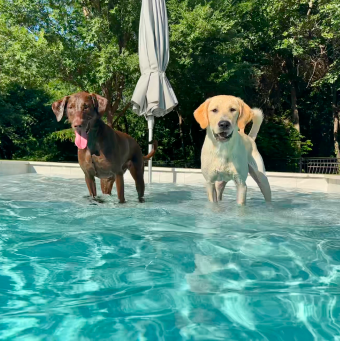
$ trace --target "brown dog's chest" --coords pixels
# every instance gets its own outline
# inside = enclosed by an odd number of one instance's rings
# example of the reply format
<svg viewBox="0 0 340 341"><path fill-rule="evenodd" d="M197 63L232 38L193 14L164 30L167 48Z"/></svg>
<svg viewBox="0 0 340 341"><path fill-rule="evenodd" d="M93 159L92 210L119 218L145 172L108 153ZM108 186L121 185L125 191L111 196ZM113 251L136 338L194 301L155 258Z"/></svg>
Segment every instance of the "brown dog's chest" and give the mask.
<svg viewBox="0 0 340 341"><path fill-rule="evenodd" d="M118 171L114 168L114 164L107 159L101 152L97 155L93 154L91 155L90 151L86 149L85 155L79 155L79 163L81 167L85 174L92 176L96 176L96 177L105 179L114 177L117 172Z"/></svg>

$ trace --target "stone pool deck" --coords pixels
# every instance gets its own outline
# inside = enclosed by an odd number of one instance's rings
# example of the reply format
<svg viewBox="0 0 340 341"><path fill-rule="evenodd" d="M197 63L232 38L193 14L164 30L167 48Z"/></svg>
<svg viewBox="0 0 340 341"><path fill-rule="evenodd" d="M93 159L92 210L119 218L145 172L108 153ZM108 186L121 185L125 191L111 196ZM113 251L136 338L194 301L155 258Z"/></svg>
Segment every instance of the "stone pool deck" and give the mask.
<svg viewBox="0 0 340 341"><path fill-rule="evenodd" d="M267 176L272 187L279 187L291 190L293 189L314 192L312 191L335 193L340 193L340 175L307 174L291 173L267 172ZM58 176L70 178L81 178L84 176L82 171L77 163L32 162L30 161L14 161L0 160L0 175L14 175L32 173L48 176ZM205 182L200 169L169 168L157 167L153 167L152 178L152 183L165 183L188 184L192 185L201 184ZM129 172L125 172L125 182L134 182ZM247 185L251 187L257 185L249 175L247 181ZM145 180L147 180L147 166L145 169Z"/></svg>

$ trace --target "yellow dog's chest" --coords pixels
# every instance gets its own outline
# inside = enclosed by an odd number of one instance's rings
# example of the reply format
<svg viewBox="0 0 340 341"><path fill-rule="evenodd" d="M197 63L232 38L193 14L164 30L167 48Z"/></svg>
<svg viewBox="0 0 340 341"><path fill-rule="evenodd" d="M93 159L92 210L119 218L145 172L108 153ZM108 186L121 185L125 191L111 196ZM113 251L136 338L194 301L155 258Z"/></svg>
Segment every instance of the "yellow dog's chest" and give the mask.
<svg viewBox="0 0 340 341"><path fill-rule="evenodd" d="M207 180L214 181L228 181L232 179L237 175L237 171L234 164L225 158L216 157L212 155L211 156L202 161L202 172L204 176Z"/></svg>
<svg viewBox="0 0 340 341"><path fill-rule="evenodd" d="M226 160L218 160L218 159L213 162L211 166L210 171L215 179L215 181L223 181L232 179L237 173L237 171L233 163L229 162Z"/></svg>
<svg viewBox="0 0 340 341"><path fill-rule="evenodd" d="M228 181L238 179L242 179L242 181L245 181L248 173L247 165L247 161L244 159L247 155L235 155L232 150L225 149L219 148L215 148L209 139L206 139L202 149L201 161L202 171L203 175L208 182L223 181Z"/></svg>

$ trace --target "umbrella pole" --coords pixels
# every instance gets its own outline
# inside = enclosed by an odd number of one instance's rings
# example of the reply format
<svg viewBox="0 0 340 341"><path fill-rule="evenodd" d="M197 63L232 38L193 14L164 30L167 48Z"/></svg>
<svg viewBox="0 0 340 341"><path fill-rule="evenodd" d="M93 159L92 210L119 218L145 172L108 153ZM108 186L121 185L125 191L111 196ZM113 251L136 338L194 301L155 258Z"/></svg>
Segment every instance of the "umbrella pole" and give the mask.
<svg viewBox="0 0 340 341"><path fill-rule="evenodd" d="M152 115L148 116L147 115L148 127L149 135L148 146L148 150L149 154L152 150L153 146L153 134L154 120L154 116ZM148 183L151 184L152 180L152 157L148 162Z"/></svg>

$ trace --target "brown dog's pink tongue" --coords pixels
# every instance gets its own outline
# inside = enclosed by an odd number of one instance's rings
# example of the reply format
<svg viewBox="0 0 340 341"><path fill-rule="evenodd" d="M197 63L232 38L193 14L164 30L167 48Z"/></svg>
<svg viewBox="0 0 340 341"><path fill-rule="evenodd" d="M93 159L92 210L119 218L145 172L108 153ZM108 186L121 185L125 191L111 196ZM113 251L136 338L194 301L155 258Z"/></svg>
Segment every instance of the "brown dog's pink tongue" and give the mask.
<svg viewBox="0 0 340 341"><path fill-rule="evenodd" d="M85 149L87 146L87 136L86 132L82 131L81 134L81 135L76 132L75 131L76 137L75 142L76 146L80 149Z"/></svg>

